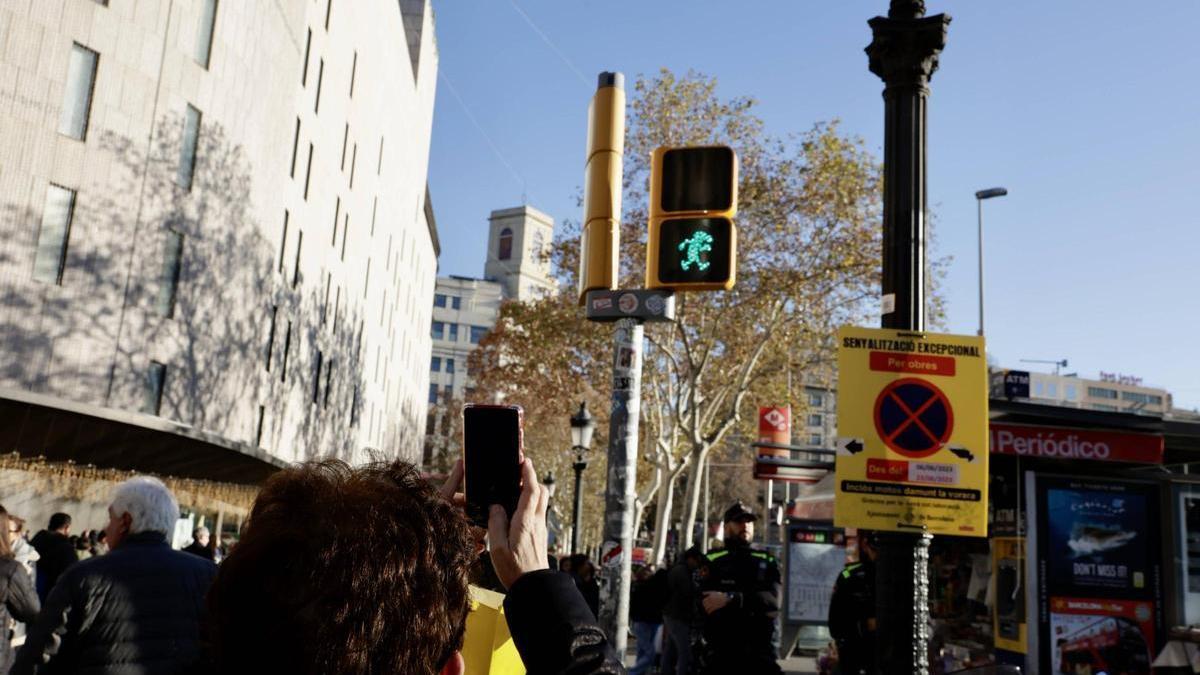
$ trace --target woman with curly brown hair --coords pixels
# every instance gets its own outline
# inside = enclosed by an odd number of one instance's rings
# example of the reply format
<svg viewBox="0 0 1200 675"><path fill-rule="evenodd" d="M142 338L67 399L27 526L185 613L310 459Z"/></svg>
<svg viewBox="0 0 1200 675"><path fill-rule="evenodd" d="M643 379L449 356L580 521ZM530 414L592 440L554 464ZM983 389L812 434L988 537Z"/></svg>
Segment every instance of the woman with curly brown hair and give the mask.
<svg viewBox="0 0 1200 675"><path fill-rule="evenodd" d="M20 535L21 528L16 519L11 517L2 505L0 508L0 570L0 651L0 673L7 673L13 660L13 652L8 632L10 618L26 624L32 623L37 617L40 610L40 604L30 576L26 567L15 559L12 544Z"/></svg>

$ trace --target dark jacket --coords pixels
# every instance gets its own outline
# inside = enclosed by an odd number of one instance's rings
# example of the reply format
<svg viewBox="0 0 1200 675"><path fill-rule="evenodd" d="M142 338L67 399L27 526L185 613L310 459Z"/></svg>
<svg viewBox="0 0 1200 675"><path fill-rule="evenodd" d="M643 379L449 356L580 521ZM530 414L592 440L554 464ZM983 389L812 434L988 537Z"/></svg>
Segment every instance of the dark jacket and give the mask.
<svg viewBox="0 0 1200 675"><path fill-rule="evenodd" d="M661 624L663 620L663 611L667 596L667 570L659 570L650 577L634 583L631 590L630 621Z"/></svg>
<svg viewBox="0 0 1200 675"><path fill-rule="evenodd" d="M215 549L211 546L203 546L197 541L193 541L190 545L182 549L183 552L195 555L210 561L215 561Z"/></svg>
<svg viewBox="0 0 1200 675"><path fill-rule="evenodd" d="M11 634L9 630L9 620L14 619L19 622L29 624L36 620L40 608L40 604L29 575L24 565L11 558L0 558L0 673L7 673L12 661Z"/></svg>
<svg viewBox="0 0 1200 675"><path fill-rule="evenodd" d="M591 611L594 618L599 616L599 600L600 590L599 583L594 577L588 580L585 580L575 575L571 575L577 588L584 599L586 605Z"/></svg>
<svg viewBox="0 0 1200 675"><path fill-rule="evenodd" d="M626 671L569 575L551 570L543 570L522 575L509 590L504 603L509 630L529 675L563 674L568 675L622 674Z"/></svg>
<svg viewBox="0 0 1200 675"><path fill-rule="evenodd" d="M42 530L31 539L30 543L40 555L36 565L36 572L37 576L36 587L40 599L44 602L60 575L67 569L79 561L74 547L68 537L62 533Z"/></svg>
<svg viewBox="0 0 1200 675"><path fill-rule="evenodd" d="M130 536L108 554L83 561L66 571L47 599L40 616L18 654L12 671L14 675L61 673L97 673L134 672L143 675L179 672L195 664L199 656L199 628L204 597L218 569L212 562L171 549L161 533L145 532Z"/></svg>
<svg viewBox="0 0 1200 675"><path fill-rule="evenodd" d="M830 602L828 624L831 635L838 645L839 664L842 672L850 675L875 672L874 661L876 646L875 634L870 624L876 613L875 564L868 559L858 563L849 563L838 576Z"/></svg>
<svg viewBox="0 0 1200 675"><path fill-rule="evenodd" d="M727 539L726 548L708 554L701 569L699 590L702 594L707 591L723 592L731 595L730 602L724 607L703 617L703 631L706 647L702 672L709 673L739 672L748 674L781 673L777 664L776 627L781 595L781 575L777 562L770 553L754 549L740 540Z"/></svg>
<svg viewBox="0 0 1200 675"><path fill-rule="evenodd" d="M663 611L664 616L691 624L696 615L695 608L697 600L697 592L694 572L685 561L681 560L668 571L668 596Z"/></svg>

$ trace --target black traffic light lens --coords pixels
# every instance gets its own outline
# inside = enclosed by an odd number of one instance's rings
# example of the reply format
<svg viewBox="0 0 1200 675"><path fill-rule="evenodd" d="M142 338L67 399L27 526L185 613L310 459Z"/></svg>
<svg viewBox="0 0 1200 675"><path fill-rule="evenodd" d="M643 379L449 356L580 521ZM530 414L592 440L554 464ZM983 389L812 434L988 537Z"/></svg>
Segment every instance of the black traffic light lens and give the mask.
<svg viewBox="0 0 1200 675"><path fill-rule="evenodd" d="M723 282L729 280L731 268L730 252L731 246L732 222L725 218L683 218L662 221L659 231L658 272L660 281L667 283L698 282Z"/></svg>
<svg viewBox="0 0 1200 675"><path fill-rule="evenodd" d="M663 154L661 162L661 185L660 208L667 212L716 210L726 210L732 206L734 153L729 147L702 147L670 150Z"/></svg>

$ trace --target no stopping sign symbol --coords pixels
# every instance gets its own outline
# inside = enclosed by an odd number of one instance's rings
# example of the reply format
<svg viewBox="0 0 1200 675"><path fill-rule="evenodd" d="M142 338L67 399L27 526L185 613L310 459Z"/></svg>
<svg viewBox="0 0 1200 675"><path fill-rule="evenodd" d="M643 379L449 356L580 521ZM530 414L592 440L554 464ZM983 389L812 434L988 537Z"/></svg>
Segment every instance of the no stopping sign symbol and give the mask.
<svg viewBox="0 0 1200 675"><path fill-rule="evenodd" d="M879 436L888 447L900 454L912 458L923 458L936 453L948 443L953 429L953 412L949 399L938 387L927 381L916 378L904 378L892 382L883 388L876 400L874 408L874 424Z"/></svg>

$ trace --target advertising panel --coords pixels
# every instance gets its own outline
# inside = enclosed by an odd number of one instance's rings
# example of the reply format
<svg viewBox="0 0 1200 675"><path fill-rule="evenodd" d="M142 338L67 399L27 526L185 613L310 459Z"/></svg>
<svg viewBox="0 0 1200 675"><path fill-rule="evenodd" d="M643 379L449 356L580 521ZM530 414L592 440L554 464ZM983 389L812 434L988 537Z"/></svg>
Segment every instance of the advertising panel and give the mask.
<svg viewBox="0 0 1200 675"><path fill-rule="evenodd" d="M1065 673L1126 673L1130 675L1150 675L1150 663L1163 633L1158 488L1155 484L1094 478L1080 479L1038 476L1037 483L1040 661L1042 672Z"/></svg>

